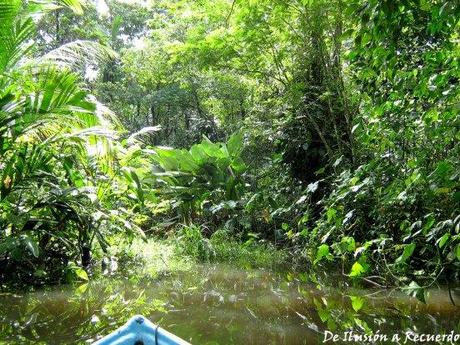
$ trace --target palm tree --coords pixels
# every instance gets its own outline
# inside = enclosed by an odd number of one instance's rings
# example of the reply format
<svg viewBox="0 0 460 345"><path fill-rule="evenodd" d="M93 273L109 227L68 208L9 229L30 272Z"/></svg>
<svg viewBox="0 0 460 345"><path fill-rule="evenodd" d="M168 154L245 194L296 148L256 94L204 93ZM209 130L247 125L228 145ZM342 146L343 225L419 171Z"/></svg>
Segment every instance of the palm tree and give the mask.
<svg viewBox="0 0 460 345"><path fill-rule="evenodd" d="M89 263L89 249L94 238L98 238L103 248L105 244L97 225L101 220L101 215L95 222L91 206L98 205L97 175L101 165L96 164L102 156L105 160L114 140L119 124L113 114L95 100L84 87L73 68L81 62L114 57L109 49L92 42L79 41L67 44L43 56L33 56L36 31L35 21L46 12L65 6L80 14L84 3L80 0L40 1L0 0L0 261L19 262L27 257L51 264L50 256L58 255L61 266L79 253L84 266ZM8 265L0 265L0 276L6 274Z"/></svg>

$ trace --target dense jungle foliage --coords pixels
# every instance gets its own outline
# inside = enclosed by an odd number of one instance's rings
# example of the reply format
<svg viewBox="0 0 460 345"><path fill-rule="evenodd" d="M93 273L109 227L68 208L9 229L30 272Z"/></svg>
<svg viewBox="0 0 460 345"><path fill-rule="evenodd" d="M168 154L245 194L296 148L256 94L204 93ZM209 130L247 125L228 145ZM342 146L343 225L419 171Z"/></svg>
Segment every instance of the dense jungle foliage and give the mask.
<svg viewBox="0 0 460 345"><path fill-rule="evenodd" d="M132 1L110 0L0 0L0 284L36 285L86 279L96 261L108 256L110 247L139 238L175 237L182 251L207 260L215 247L235 240L245 247L266 243L285 250L303 271L312 272L334 266L352 281L378 286L397 286L423 301L424 288L438 282L453 286L460 278L460 124L459 109L460 7L458 1L440 0L216 0Z"/></svg>

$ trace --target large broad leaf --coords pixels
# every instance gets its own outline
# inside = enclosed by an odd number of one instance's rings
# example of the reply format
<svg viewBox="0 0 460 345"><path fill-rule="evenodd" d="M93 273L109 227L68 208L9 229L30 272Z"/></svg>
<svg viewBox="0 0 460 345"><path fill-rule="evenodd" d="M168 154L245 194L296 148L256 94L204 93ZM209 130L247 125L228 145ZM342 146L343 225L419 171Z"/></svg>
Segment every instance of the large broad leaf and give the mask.
<svg viewBox="0 0 460 345"><path fill-rule="evenodd" d="M160 165L165 171L175 171L179 170L179 166L180 162L179 163L178 157L177 150L172 149L170 148L166 148L156 147L155 150L155 154L153 157Z"/></svg>
<svg viewBox="0 0 460 345"><path fill-rule="evenodd" d="M414 251L416 246L415 243L410 243L412 244L405 245L402 255L396 259L395 263L400 264L405 263L412 255Z"/></svg>
<svg viewBox="0 0 460 345"><path fill-rule="evenodd" d="M203 149L208 156L218 158L224 158L226 155L222 149L221 151L221 146L219 143L215 143L211 142L208 138L204 136L204 138L200 145L204 148Z"/></svg>
<svg viewBox="0 0 460 345"><path fill-rule="evenodd" d="M231 166L233 170L236 174L240 174L246 171L247 167L242 158L241 157L237 157L232 161Z"/></svg>
<svg viewBox="0 0 460 345"><path fill-rule="evenodd" d="M231 157L235 157L239 156L239 155L243 149L243 134L240 132L232 135L227 142L227 148L228 152Z"/></svg>
<svg viewBox="0 0 460 345"><path fill-rule="evenodd" d="M207 155L202 145L200 144L196 144L191 147L190 152L194 160L197 164L201 164L205 162L207 158Z"/></svg>
<svg viewBox="0 0 460 345"><path fill-rule="evenodd" d="M447 232L448 233L445 233L442 237L437 240L437 245L438 243L439 248L443 248L449 239L451 235Z"/></svg>
<svg viewBox="0 0 460 345"><path fill-rule="evenodd" d="M183 171L193 173L198 172L199 168L200 168L193 158L192 154L188 151L184 149L178 152L177 151L179 158L178 157L180 169Z"/></svg>

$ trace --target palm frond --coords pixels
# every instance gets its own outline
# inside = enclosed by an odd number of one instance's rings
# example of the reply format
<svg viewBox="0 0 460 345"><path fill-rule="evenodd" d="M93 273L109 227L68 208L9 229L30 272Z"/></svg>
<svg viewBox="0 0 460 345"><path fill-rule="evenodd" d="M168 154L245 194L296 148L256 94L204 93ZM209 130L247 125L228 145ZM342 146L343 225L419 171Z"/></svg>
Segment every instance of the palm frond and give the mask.
<svg viewBox="0 0 460 345"><path fill-rule="evenodd" d="M27 56L33 45L33 39L35 32L35 25L30 17L23 20L18 19L8 24L4 24L0 26L0 73L13 69L19 62L23 58Z"/></svg>
<svg viewBox="0 0 460 345"><path fill-rule="evenodd" d="M38 114L63 114L75 112L92 113L96 110L95 104L87 100L87 93L81 89L78 80L78 76L74 73L68 70L60 70L53 67L46 67L39 70L32 90L28 91L26 112Z"/></svg>
<svg viewBox="0 0 460 345"><path fill-rule="evenodd" d="M117 54L111 49L96 42L83 40L78 40L63 45L49 52L39 59L39 63L46 64L51 63L57 66L79 70L83 70L89 64L93 64L99 62L104 62L116 58Z"/></svg>
<svg viewBox="0 0 460 345"><path fill-rule="evenodd" d="M50 11L65 7L71 9L74 13L79 15L83 14L83 8L86 6L87 2L86 0L34 0L29 2L25 10L27 14L35 19L39 18L44 14Z"/></svg>
<svg viewBox="0 0 460 345"><path fill-rule="evenodd" d="M130 135L127 140L127 143L131 145L135 144L136 142L137 137L140 136L147 134L154 133L160 131L161 131L162 127L159 125L155 126L145 127L138 131Z"/></svg>
<svg viewBox="0 0 460 345"><path fill-rule="evenodd" d="M56 0L58 1L54 1L57 5L62 6L69 8L77 14L83 14L83 8L86 4L86 1L84 0Z"/></svg>
<svg viewBox="0 0 460 345"><path fill-rule="evenodd" d="M40 141L72 127L79 129L102 124L96 113L96 105L89 97L86 91L81 88L76 74L68 70L62 70L51 67L37 67L31 70L22 68L22 71L30 81L25 83L14 90L14 94L7 92L0 96L0 134L9 132L13 139Z"/></svg>
<svg viewBox="0 0 460 345"><path fill-rule="evenodd" d="M96 105L96 115L101 125L115 129L120 132L123 132L125 129L123 125L120 120L115 113L106 106L98 101L94 96L94 98L90 97L91 101Z"/></svg>
<svg viewBox="0 0 460 345"><path fill-rule="evenodd" d="M17 0L0 0L0 28L3 26L8 26L16 17L20 9L21 3L21 1Z"/></svg>

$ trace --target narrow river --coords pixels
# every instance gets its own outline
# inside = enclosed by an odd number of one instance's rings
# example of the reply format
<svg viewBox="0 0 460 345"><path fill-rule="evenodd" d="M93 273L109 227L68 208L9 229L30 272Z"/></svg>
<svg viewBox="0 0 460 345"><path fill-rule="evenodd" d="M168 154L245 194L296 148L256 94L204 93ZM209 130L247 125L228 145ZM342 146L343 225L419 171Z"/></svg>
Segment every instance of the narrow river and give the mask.
<svg viewBox="0 0 460 345"><path fill-rule="evenodd" d="M322 288L308 282L301 275L265 270L237 270L224 265L201 265L197 269L157 277L135 276L129 279L115 278L105 278L78 286L66 286L26 293L0 293L0 344L87 344L120 326L132 315L142 314L169 331L195 344L319 344L337 334L336 343L328 340L327 344L362 344L365 338L349 338L372 332L381 336L376 343L386 344L397 343L392 337L397 333L400 337L399 343L413 343L413 336L405 337L412 332L426 336L460 334L460 308L452 305L452 298L460 305L460 294L454 290L450 293L444 289L431 289L428 294L427 304L422 304L398 291L380 290ZM446 337L444 343L450 343ZM353 333L343 333L347 330Z"/></svg>

